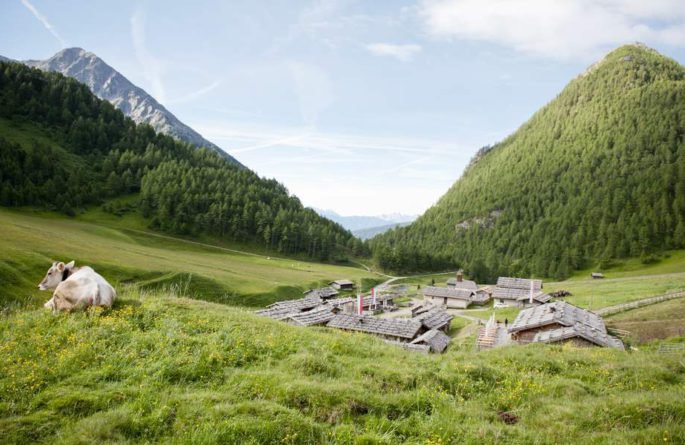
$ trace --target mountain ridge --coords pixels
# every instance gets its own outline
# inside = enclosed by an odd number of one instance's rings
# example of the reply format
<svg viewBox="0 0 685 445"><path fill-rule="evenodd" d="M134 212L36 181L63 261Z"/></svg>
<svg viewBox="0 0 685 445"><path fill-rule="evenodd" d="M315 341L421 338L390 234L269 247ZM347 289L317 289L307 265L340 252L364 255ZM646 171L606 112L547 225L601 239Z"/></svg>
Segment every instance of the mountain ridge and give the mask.
<svg viewBox="0 0 685 445"><path fill-rule="evenodd" d="M213 143L207 140L190 127L182 122L151 95L141 88L134 84L123 75L95 54L78 47L62 49L47 60L27 60L22 62L26 65L46 71L55 71L86 84L97 97L107 100L137 123L145 123L151 125L155 130L196 146L210 148L241 167L241 163Z"/></svg>
<svg viewBox="0 0 685 445"><path fill-rule="evenodd" d="M396 229L372 239L370 243L379 264L390 269L408 270L465 267L486 282L497 275L512 274L565 278L575 269L605 264L616 258L641 256L646 259L667 249L685 246L685 94L685 68L675 61L641 45L625 45L609 53L598 63L575 78L552 100L535 113L512 134L499 143L480 150L458 181L453 184L437 203L407 228Z"/></svg>

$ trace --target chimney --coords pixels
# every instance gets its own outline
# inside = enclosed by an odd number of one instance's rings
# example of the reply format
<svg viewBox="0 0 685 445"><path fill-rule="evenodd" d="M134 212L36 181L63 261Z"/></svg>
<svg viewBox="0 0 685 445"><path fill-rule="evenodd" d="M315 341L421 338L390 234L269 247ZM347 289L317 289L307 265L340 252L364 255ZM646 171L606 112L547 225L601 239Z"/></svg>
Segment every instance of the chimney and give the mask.
<svg viewBox="0 0 685 445"><path fill-rule="evenodd" d="M531 278L530 283L530 291L529 304L531 305L533 304L533 300L534 284L533 280Z"/></svg>
<svg viewBox="0 0 685 445"><path fill-rule="evenodd" d="M456 274L456 281L459 282L463 282L463 270L458 270Z"/></svg>

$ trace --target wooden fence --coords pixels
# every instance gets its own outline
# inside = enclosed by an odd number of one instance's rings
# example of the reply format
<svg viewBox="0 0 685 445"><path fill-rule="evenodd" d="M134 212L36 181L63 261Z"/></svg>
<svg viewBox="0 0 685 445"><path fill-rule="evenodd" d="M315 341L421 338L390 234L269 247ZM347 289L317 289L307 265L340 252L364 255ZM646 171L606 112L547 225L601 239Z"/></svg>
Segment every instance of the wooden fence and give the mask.
<svg viewBox="0 0 685 445"><path fill-rule="evenodd" d="M598 315L603 316L611 315L629 310L678 298L685 297L685 291L680 291L651 297L635 301L607 307L593 311Z"/></svg>

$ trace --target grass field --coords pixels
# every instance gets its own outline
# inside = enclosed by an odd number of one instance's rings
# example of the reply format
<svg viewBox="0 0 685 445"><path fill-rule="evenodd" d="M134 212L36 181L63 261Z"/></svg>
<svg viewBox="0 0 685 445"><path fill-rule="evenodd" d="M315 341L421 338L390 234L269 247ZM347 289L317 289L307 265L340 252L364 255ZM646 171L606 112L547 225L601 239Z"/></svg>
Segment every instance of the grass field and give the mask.
<svg viewBox="0 0 685 445"><path fill-rule="evenodd" d="M243 309L189 299L171 292L143 292L129 285L112 311L53 315L41 309L13 311L0 319L0 444L164 443L169 444L330 444L474 444L683 443L685 436L685 365L681 356L659 354L646 349L636 354L604 349L579 349L534 345L475 353L471 344L452 346L445 355L428 356L390 347L374 337L319 328L299 328L257 317ZM511 412L519 421L511 426L501 421L498 412Z"/></svg>
<svg viewBox="0 0 685 445"><path fill-rule="evenodd" d="M638 343L643 343L652 340L672 337L685 336L685 298L681 298L620 313L606 319L608 326L628 331L631 333L631 341Z"/></svg>
<svg viewBox="0 0 685 445"><path fill-rule="evenodd" d="M4 289L0 297L0 305L5 306L17 302L35 305L50 298L47 293L38 293L36 286L53 260L68 261L74 259L79 264L90 264L116 285L132 282L149 289L172 284L188 287L195 298L246 306L261 306L280 299L297 297L309 287L340 278L362 280L365 288L385 280L360 268L329 265L257 255L236 253L218 248L133 230L131 226L115 227L41 213L33 215L7 210L0 210L0 225L2 232L0 239L0 276Z"/></svg>

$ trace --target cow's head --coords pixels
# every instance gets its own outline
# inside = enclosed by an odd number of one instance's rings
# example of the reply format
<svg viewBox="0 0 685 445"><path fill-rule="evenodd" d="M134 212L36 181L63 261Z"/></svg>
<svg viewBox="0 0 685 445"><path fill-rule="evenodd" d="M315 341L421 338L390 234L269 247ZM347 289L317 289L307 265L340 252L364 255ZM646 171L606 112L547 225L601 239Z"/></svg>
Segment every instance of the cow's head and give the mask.
<svg viewBox="0 0 685 445"><path fill-rule="evenodd" d="M66 278L71 270L74 266L74 261L72 261L66 265L62 262L54 262L47 272L44 278L38 286L39 290L44 290L55 289L59 284L62 281Z"/></svg>

